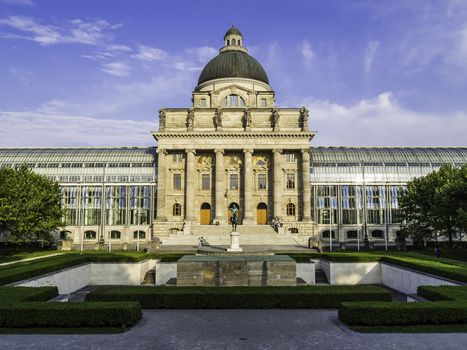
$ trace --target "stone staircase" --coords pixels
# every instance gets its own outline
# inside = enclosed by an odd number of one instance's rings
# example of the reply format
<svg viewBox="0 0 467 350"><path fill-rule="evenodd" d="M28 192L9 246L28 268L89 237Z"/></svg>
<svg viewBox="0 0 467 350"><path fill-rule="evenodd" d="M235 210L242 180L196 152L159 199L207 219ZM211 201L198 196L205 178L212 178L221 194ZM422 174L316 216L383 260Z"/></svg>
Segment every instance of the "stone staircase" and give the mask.
<svg viewBox="0 0 467 350"><path fill-rule="evenodd" d="M163 245L198 245L198 237L203 236L206 241L211 245L227 246L230 245L230 239L231 225L191 225L191 235L185 235L181 231L175 234L172 234L167 237L161 237ZM237 230L240 234L240 245L298 245L298 239L290 234L278 234L270 225L238 225Z"/></svg>
<svg viewBox="0 0 467 350"><path fill-rule="evenodd" d="M328 285L329 283L325 274L323 270L318 269L316 270L315 271L315 284L317 284L324 285L322 284Z"/></svg>

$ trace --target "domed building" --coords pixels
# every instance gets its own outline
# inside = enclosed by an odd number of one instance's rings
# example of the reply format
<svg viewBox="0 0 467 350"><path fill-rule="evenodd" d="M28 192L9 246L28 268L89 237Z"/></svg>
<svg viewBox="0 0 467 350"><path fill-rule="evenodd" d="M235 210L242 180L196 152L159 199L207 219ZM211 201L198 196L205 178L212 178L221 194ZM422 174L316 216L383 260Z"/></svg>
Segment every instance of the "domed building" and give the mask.
<svg viewBox="0 0 467 350"><path fill-rule="evenodd" d="M241 31L233 26L224 35L224 45L216 56L206 64L192 93L192 106L185 108L164 108L159 111L159 130L152 132L158 147L0 148L0 167L11 167L26 163L35 171L59 182L62 189L66 226L76 249L91 249L101 241L117 249L137 249L159 240L166 246L196 245L198 237L202 236L211 244L225 246L230 243L231 221L235 217L242 245L297 246L319 241L328 246L358 247L366 239L374 246L392 246L400 228L398 197L408 181L437 169L444 164L460 166L467 162L467 147L309 147L316 132L309 130L309 112L305 107L283 108L276 106L275 95L266 72L260 63L248 53Z"/></svg>

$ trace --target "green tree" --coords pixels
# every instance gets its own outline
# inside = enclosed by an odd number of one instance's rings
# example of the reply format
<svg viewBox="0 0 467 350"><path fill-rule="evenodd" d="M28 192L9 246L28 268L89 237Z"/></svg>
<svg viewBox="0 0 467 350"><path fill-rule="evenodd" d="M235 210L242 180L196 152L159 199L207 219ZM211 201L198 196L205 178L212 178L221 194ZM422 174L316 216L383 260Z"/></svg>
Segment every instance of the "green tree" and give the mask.
<svg viewBox="0 0 467 350"><path fill-rule="evenodd" d="M436 238L442 234L448 237L450 246L452 246L453 238L453 234L457 232L465 233L467 226L467 164L460 168L448 165L423 177L417 178L409 182L407 186L407 191L402 194L400 200L400 206L404 220L403 231L405 234L413 236L415 241L420 241L426 238Z"/></svg>
<svg viewBox="0 0 467 350"><path fill-rule="evenodd" d="M27 167L23 165L15 169L5 168L0 168L0 231L9 233L9 239L13 241L31 241L42 240L51 241L53 231L62 226L63 211L61 203L61 193L58 183L50 180L43 176L37 174Z"/></svg>

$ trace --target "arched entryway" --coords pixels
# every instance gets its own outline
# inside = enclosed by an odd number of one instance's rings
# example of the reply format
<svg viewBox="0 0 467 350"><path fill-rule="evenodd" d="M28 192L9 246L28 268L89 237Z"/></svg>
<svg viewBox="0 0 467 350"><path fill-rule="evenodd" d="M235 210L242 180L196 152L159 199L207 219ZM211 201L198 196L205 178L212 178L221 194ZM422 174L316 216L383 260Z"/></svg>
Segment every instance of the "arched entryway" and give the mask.
<svg viewBox="0 0 467 350"><path fill-rule="evenodd" d="M256 220L258 225L263 225L267 224L267 206L266 204L261 202L257 206L257 211L256 216L257 220Z"/></svg>
<svg viewBox="0 0 467 350"><path fill-rule="evenodd" d="M208 203L204 203L201 205L200 216L200 224L203 225L209 225L211 222L211 205Z"/></svg>

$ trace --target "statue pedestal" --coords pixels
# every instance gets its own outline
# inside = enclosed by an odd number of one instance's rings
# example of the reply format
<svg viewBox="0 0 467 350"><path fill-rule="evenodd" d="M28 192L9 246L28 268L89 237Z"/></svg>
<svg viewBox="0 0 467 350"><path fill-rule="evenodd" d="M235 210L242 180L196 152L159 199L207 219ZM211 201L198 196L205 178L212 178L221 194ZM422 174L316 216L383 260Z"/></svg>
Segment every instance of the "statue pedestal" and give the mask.
<svg viewBox="0 0 467 350"><path fill-rule="evenodd" d="M239 244L239 233L234 231L230 233L231 239L231 243L230 248L227 249L228 252L239 252L243 251Z"/></svg>

